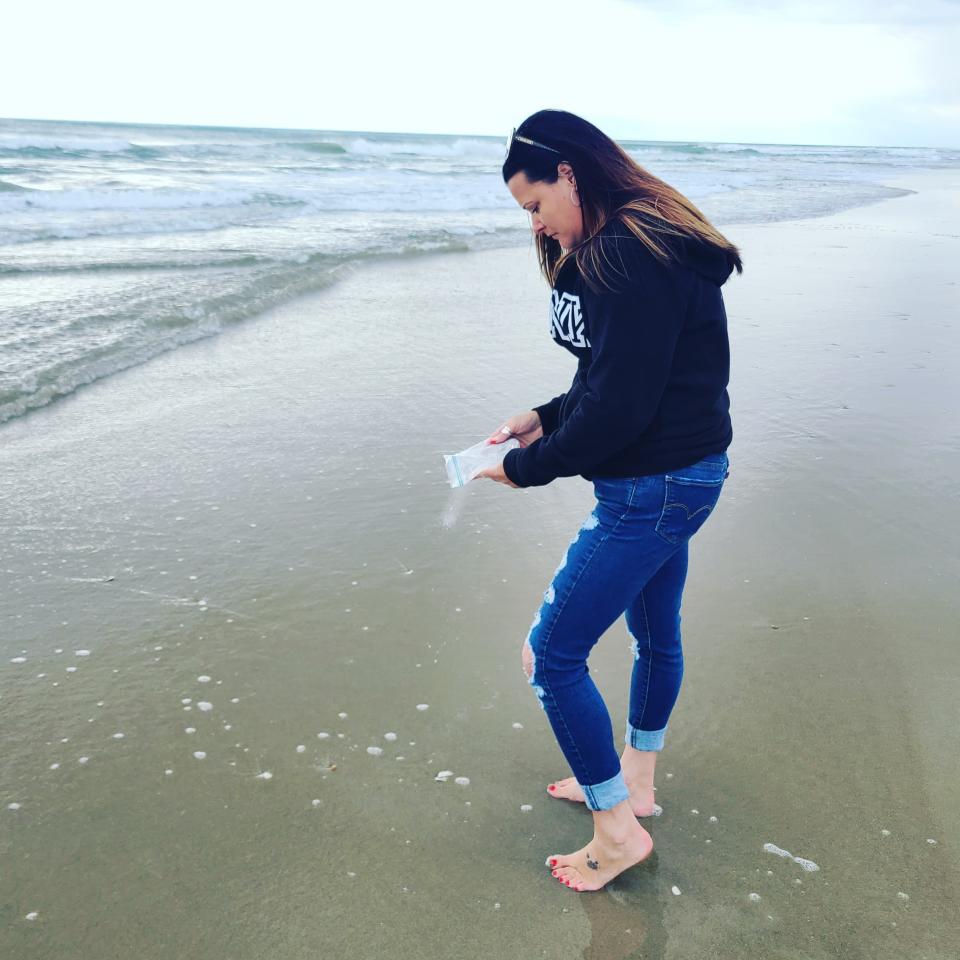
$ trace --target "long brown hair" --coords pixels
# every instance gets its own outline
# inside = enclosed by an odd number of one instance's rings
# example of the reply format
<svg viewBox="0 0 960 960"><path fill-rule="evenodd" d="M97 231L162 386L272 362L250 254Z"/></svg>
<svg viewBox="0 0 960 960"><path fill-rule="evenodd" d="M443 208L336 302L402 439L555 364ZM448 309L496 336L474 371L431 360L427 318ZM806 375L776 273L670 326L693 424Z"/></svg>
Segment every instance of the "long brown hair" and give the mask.
<svg viewBox="0 0 960 960"><path fill-rule="evenodd" d="M555 183L558 179L558 163L566 161L573 169L583 217L584 239L564 253L558 241L542 233L535 237L541 273L552 286L560 270L570 257L574 257L578 269L591 289L615 287L609 269L620 274L600 233L605 224L619 222L642 242L655 257L667 263L679 255L670 238L704 243L723 252L730 267L740 274L743 269L739 249L722 235L693 203L673 187L649 172L597 127L578 116L565 111L547 109L530 115L515 132L543 146L534 146L515 139L501 169L505 184L519 171L531 182Z"/></svg>

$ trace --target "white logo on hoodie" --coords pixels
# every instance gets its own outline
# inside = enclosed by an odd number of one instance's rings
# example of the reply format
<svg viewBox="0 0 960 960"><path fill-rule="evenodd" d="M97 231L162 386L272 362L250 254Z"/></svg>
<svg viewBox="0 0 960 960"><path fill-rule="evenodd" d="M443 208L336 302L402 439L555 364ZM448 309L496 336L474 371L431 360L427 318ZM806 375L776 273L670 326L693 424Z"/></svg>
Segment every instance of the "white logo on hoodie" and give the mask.
<svg viewBox="0 0 960 960"><path fill-rule="evenodd" d="M551 336L557 340L562 340L576 347L590 347L590 343L585 334L579 296L566 292L561 293L555 289L552 290L550 314L550 328Z"/></svg>

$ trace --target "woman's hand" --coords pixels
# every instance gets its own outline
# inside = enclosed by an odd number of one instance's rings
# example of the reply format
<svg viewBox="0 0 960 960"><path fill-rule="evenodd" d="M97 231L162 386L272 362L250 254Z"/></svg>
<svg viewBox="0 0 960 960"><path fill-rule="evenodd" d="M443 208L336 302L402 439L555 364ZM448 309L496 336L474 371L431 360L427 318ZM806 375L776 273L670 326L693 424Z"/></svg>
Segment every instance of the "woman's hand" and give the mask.
<svg viewBox="0 0 960 960"><path fill-rule="evenodd" d="M500 428L487 439L486 443L500 443L504 442L512 437L517 439L521 447L528 446L543 435L540 418L536 411L528 411L511 417L502 424ZM476 473L475 477L486 477L519 490L519 487L508 478L501 463Z"/></svg>
<svg viewBox="0 0 960 960"><path fill-rule="evenodd" d="M487 439L488 443L501 443L513 437L517 439L521 447L528 446L544 435L543 434L540 418L536 411L531 410L511 417L507 420Z"/></svg>
<svg viewBox="0 0 960 960"><path fill-rule="evenodd" d="M507 485L516 489L520 488L508 478L501 462L492 467L486 468L475 475L476 478L485 477Z"/></svg>

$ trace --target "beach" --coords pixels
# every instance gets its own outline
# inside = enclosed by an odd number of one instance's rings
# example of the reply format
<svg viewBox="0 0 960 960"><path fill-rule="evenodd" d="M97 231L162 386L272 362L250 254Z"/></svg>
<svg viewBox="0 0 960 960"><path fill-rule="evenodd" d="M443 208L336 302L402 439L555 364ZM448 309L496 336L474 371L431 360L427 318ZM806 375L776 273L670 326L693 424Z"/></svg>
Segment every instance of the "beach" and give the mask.
<svg viewBox="0 0 960 960"><path fill-rule="evenodd" d="M522 491L482 480L450 491L441 458L483 439L508 417L566 389L574 368L548 337L548 294L530 247L434 254L348 266L335 284L97 382L0 426L2 492L0 714L5 756L0 771L0 954L14 958L265 958L535 958L953 958L960 935L959 677L960 475L960 170L906 174L887 185L916 192L823 217L722 227L744 256L744 273L724 285L732 351L730 476L715 514L693 541L682 617L686 676L658 766L653 857L596 894L575 894L553 881L543 859L589 842L592 819L584 807L549 798L546 783L570 774L520 665L520 646L558 560L593 504L592 485L577 477ZM622 743L630 665L629 638L621 618L599 642L589 662Z"/></svg>

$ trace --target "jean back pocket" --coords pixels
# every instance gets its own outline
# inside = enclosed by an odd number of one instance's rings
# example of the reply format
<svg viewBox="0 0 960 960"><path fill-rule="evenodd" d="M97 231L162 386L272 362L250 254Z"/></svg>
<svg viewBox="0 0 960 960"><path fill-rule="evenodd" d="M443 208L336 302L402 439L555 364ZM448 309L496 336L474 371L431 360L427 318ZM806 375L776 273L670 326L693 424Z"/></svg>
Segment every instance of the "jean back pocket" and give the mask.
<svg viewBox="0 0 960 960"><path fill-rule="evenodd" d="M656 532L669 543L679 545L688 540L699 530L718 502L723 484L728 472L729 461L726 454L713 454L694 464L665 474L665 498L661 514L656 526Z"/></svg>

